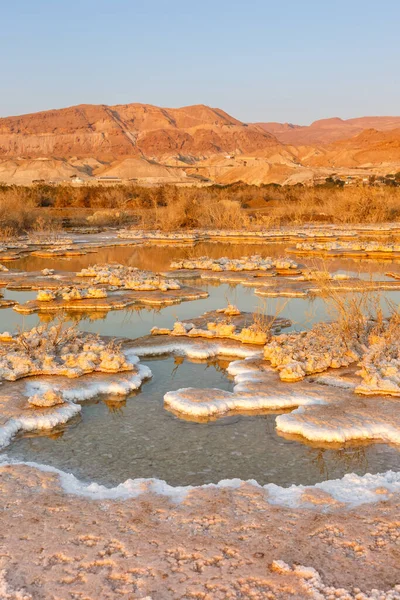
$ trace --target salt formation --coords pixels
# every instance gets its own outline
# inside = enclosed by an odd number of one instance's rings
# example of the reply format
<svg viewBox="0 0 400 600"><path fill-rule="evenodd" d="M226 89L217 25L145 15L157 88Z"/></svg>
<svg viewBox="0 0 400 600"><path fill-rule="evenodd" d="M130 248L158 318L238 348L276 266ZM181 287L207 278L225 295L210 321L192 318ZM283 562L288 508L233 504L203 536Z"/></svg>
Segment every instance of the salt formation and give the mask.
<svg viewBox="0 0 400 600"><path fill-rule="evenodd" d="M369 292L383 290L387 291L400 289L400 281L388 281L366 280L358 278L347 277L341 274L325 276L320 276L314 273L308 275L300 275L299 277L287 279L288 278L275 277L268 280L264 279L259 282L256 278L249 282L243 282L244 285L249 285L256 287L255 294L262 297L312 297L316 295L323 295L332 292L344 293L349 292Z"/></svg>
<svg viewBox="0 0 400 600"><path fill-rule="evenodd" d="M31 244L43 246L51 246L72 245L75 241L70 237L68 237L62 234L58 233L49 232L37 233L36 234L31 232L28 237L28 243Z"/></svg>
<svg viewBox="0 0 400 600"><path fill-rule="evenodd" d="M280 378L285 381L298 381L311 374L322 372L330 368L339 368L360 361L360 369L357 374L364 380L354 391L363 394L384 394L400 396L400 351L399 318L396 312L387 319L375 320L365 318L355 329L345 332L343 324L337 322L316 324L311 330L275 336L264 348L264 358L278 369ZM350 322L350 328L355 325Z"/></svg>
<svg viewBox="0 0 400 600"><path fill-rule="evenodd" d="M228 302L228 306L226 308L222 309L217 309L217 313L221 313L226 315L229 316L234 316L239 315L242 313L241 312L236 306L229 303Z"/></svg>
<svg viewBox="0 0 400 600"><path fill-rule="evenodd" d="M332 585L325 584L319 572L314 568L301 565L296 565L291 567L283 561L279 560L274 560L271 565L271 570L282 575L289 576L291 575L297 577L302 581L304 588L304 592L311 600L387 600L400 600L400 584L386 592L375 588L364 594L360 588L347 589L342 587L338 588ZM352 546L356 547L355 542Z"/></svg>
<svg viewBox="0 0 400 600"><path fill-rule="evenodd" d="M178 261L174 261L170 264L171 269L180 270L180 269L203 270L209 270L217 272L224 271L232 271L236 272L245 271L268 271L274 269L280 270L297 269L299 264L290 259L280 258L276 259L270 258L263 258L258 255L248 256L237 259L232 259L225 257L217 259L206 257L201 257L197 259L183 259Z"/></svg>
<svg viewBox="0 0 400 600"><path fill-rule="evenodd" d="M13 338L12 334L10 332L6 331L0 333L0 341L11 341Z"/></svg>
<svg viewBox="0 0 400 600"><path fill-rule="evenodd" d="M321 323L314 326L311 330L280 335L273 338L264 348L264 357L272 363L270 364L278 369L280 378L284 381L299 381L307 375L324 371L329 368L337 368L348 365L360 359L362 352L362 346L356 337L347 342L339 323Z"/></svg>
<svg viewBox="0 0 400 600"><path fill-rule="evenodd" d="M88 288L64 287L54 291L48 290L39 290L37 296L37 300L41 302L48 302L56 300L57 298L61 298L66 301L72 301L92 298L97 298L99 299L108 297L105 289L92 287Z"/></svg>
<svg viewBox="0 0 400 600"><path fill-rule="evenodd" d="M316 269L309 269L303 269L301 275L297 277L298 281L344 281L351 279L349 275L341 273L336 273L332 274L327 271L320 271Z"/></svg>
<svg viewBox="0 0 400 600"><path fill-rule="evenodd" d="M64 403L64 400L61 394L55 392L50 390L47 391L42 394L44 395L36 394L28 398L28 403L33 406L38 407L52 407Z"/></svg>
<svg viewBox="0 0 400 600"><path fill-rule="evenodd" d="M55 326L39 326L20 334L14 338L14 343L10 346L0 348L0 379L13 381L23 377L35 375L63 375L69 377L78 377L84 374L96 371L110 373L133 370L133 366L126 358L119 347L112 342L107 344L100 339L92 336L84 336L73 327L65 329L59 325Z"/></svg>
<svg viewBox="0 0 400 600"><path fill-rule="evenodd" d="M56 297L56 293L50 290L39 290L37 296L37 300L43 302L49 302L55 300Z"/></svg>
<svg viewBox="0 0 400 600"><path fill-rule="evenodd" d="M140 241L169 242L173 243L177 241L181 243L183 242L192 243L199 241L201 236L197 232L185 231L180 231L166 232L159 230L152 231L138 230L129 230L125 229L118 232L118 238L131 239Z"/></svg>
<svg viewBox="0 0 400 600"><path fill-rule="evenodd" d="M318 403L324 403L323 399L314 393L304 394L304 390L299 392L293 389L291 393L281 393L277 390L271 391L266 388L255 392L246 390L242 392L236 390L232 392L216 389L181 388L175 391L167 392L164 396L164 407L179 415L187 415L196 419L220 417L229 414L245 412L245 413L265 411L272 411Z"/></svg>
<svg viewBox="0 0 400 600"><path fill-rule="evenodd" d="M361 370L357 373L362 377L363 381L355 390L358 393L367 395L382 394L387 395L400 396L400 348L399 321L392 317L385 330L371 335L369 341L369 346L364 354L360 363Z"/></svg>
<svg viewBox="0 0 400 600"><path fill-rule="evenodd" d="M296 243L295 247L287 249L287 251L296 254L329 254L333 256L339 256L342 254L354 255L397 254L400 252L400 244L396 243L391 243L376 241L365 241L357 239L356 240L346 241L342 240L338 241L300 242Z"/></svg>
<svg viewBox="0 0 400 600"><path fill-rule="evenodd" d="M259 315L251 313L243 313L234 306L228 304L227 308L210 311L201 316L186 322L176 321L172 330L171 329L154 327L151 331L151 335L160 335L183 336L212 339L215 338L222 338L236 340L242 343L249 344L257 344L264 345L270 337L272 333L276 333L280 331L282 327L290 326L291 322L285 319L275 317L267 315Z"/></svg>
<svg viewBox="0 0 400 600"><path fill-rule="evenodd" d="M224 339L210 339L192 338L183 336L173 338L169 335L160 335L156 337L151 335L146 337L130 342L126 352L131 351L136 355L140 357L157 356L168 354L202 360L217 357L235 357L242 358L260 356L262 352L262 347L250 344L243 344L234 340Z"/></svg>
<svg viewBox="0 0 400 600"><path fill-rule="evenodd" d="M233 377L235 383L233 392L216 389L200 388L183 388L168 392L164 396L164 406L176 414L189 416L193 419L200 419L219 418L227 414L267 411L280 411L301 406L324 405L339 395L334 388L324 390L319 384L299 384L295 386L279 382L273 369L264 361L260 358L254 356L229 363L227 371ZM351 392L341 389L339 396L351 397Z"/></svg>
<svg viewBox="0 0 400 600"><path fill-rule="evenodd" d="M80 277L88 277L93 278L93 284L103 284L128 290L143 291L150 291L157 290L164 291L181 289L180 283L172 279L166 279L149 271L143 271L136 268L118 264L112 265L96 265L83 269L76 275Z"/></svg>

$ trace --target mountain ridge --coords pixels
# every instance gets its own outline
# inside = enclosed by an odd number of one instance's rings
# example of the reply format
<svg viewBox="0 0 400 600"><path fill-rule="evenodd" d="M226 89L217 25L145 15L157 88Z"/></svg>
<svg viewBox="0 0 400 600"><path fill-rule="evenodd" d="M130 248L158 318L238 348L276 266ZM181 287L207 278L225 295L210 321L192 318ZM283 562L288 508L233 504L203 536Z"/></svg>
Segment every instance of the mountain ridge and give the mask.
<svg viewBox="0 0 400 600"><path fill-rule="evenodd" d="M174 109L139 103L113 105L85 104L16 116L0 118L0 180L6 183L28 184L37 179L60 182L71 180L74 176L89 182L105 176L148 183L169 183L190 184L202 182L229 184L239 180L248 183L307 183L349 169L363 170L364 175L400 171L400 117L358 117L350 119L332 118L316 120L308 126L285 123L244 123L221 109L198 104Z"/></svg>

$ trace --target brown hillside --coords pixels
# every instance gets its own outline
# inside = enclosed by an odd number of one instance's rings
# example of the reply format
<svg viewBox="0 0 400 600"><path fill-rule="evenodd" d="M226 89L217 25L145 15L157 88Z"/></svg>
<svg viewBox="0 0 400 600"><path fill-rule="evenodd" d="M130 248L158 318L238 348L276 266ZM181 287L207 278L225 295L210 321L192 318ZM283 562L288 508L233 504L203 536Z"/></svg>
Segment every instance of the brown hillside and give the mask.
<svg viewBox="0 0 400 600"><path fill-rule="evenodd" d="M192 156L204 156L222 152L253 152L281 145L276 138L256 125L245 125L221 110L199 105L175 109L167 109L141 104L130 104L115 106L83 105L62 109L0 119L0 158L22 157L26 158L55 156L59 158L82 157L91 157L108 160L121 157L142 155L156 157L181 153Z"/></svg>
<svg viewBox="0 0 400 600"><path fill-rule="evenodd" d="M356 136L364 130L373 128L379 131L385 131L394 129L400 127L400 117L362 117L353 119L343 120L339 118L334 118L318 120L307 126L292 125L287 123L282 124L278 123L259 123L260 127L276 136L279 141L283 143L297 146L308 145L320 145L329 144L344 139Z"/></svg>
<svg viewBox="0 0 400 600"><path fill-rule="evenodd" d="M325 147L318 152L310 153L308 157L302 156L302 163L311 166L324 166L339 167L379 165L398 165L400 162L400 128L388 131L378 131L374 129L369 129L352 138L336 142Z"/></svg>

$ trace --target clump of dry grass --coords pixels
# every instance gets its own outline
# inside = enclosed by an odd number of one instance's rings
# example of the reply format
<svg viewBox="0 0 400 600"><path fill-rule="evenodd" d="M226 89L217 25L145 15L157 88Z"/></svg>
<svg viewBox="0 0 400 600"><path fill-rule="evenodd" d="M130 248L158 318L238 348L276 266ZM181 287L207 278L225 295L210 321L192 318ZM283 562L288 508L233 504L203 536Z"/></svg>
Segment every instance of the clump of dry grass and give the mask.
<svg viewBox="0 0 400 600"><path fill-rule="evenodd" d="M32 335L32 331L20 331L15 339L15 343L16 347L27 355L33 358L39 355L48 354L53 354L57 355L60 349L67 344L73 343L80 335L77 324L76 323L68 327L65 326L65 319L61 317L52 322L40 326L40 335Z"/></svg>
<svg viewBox="0 0 400 600"><path fill-rule="evenodd" d="M252 318L251 329L256 333L264 333L268 342L272 336L277 330L278 320L288 304L288 299L280 304L277 304L275 310L269 309L268 304L265 302L258 305L256 311L253 312Z"/></svg>

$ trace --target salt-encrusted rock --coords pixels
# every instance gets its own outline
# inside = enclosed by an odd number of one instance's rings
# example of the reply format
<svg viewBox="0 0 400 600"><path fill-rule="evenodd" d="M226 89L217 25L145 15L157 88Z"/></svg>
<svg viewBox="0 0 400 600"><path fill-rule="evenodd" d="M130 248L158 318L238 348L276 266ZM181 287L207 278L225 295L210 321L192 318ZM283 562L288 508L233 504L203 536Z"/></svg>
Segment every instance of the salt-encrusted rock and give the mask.
<svg viewBox="0 0 400 600"><path fill-rule="evenodd" d="M1 333L0 334L0 340L3 341L11 341L13 338L12 334L10 332L6 331Z"/></svg>
<svg viewBox="0 0 400 600"><path fill-rule="evenodd" d="M41 396L40 394L36 394L28 398L28 403L33 406L42 408L45 407L51 407L65 403L61 394L50 390L45 392Z"/></svg>
<svg viewBox="0 0 400 600"><path fill-rule="evenodd" d="M296 262L291 259L281 258L274 259L269 257L265 258L258 255L248 256L237 259L232 259L225 257L214 259L207 257L202 257L195 259L182 259L171 263L171 269L191 269L210 270L215 272L228 271L267 271L275 268L279 270L296 269L298 266Z"/></svg>
<svg viewBox="0 0 400 600"><path fill-rule="evenodd" d="M53 301L56 297L56 293L50 290L39 290L37 294L37 300L43 302L48 302Z"/></svg>
<svg viewBox="0 0 400 600"><path fill-rule="evenodd" d="M84 374L97 371L101 372L114 373L133 370L134 366L125 356L119 347L112 342L107 343L93 336L86 336L79 332L73 327L64 330L61 326L39 326L16 336L13 345L0 348L0 379L13 381L23 377L35 375L63 375L69 377L78 377Z"/></svg>
<svg viewBox="0 0 400 600"><path fill-rule="evenodd" d="M92 287L88 288L79 288L73 286L69 287L64 287L54 291L48 290L39 290L37 296L37 300L41 302L50 302L60 298L68 302L73 302L73 301L91 298L106 298L107 294L106 290L102 288L96 288Z"/></svg>
<svg viewBox="0 0 400 600"><path fill-rule="evenodd" d="M400 252L400 244L396 243L389 243L378 241L350 240L348 241L341 240L339 241L324 241L318 242L314 241L300 242L296 243L294 250L289 249L288 252L292 251L296 253L330 253L334 255L347 254L355 254L364 255L382 253L392 254Z"/></svg>
<svg viewBox="0 0 400 600"><path fill-rule="evenodd" d="M142 241L179 242L196 242L201 238L201 234L196 232L186 231L175 231L169 232L158 230L152 231L124 229L118 232L118 238L133 239Z"/></svg>
<svg viewBox="0 0 400 600"><path fill-rule="evenodd" d="M388 330L381 335L370 336L370 340L371 344L365 353L360 364L361 368L358 373L364 381L354 390L358 393L368 395L381 394L385 395L400 396L400 338L398 330L388 328Z"/></svg>
<svg viewBox="0 0 400 600"><path fill-rule="evenodd" d="M279 371L281 379L287 381L297 381L309 374L321 372L329 368L337 368L348 365L360 359L363 350L357 338L346 340L338 323L322 323L314 326L311 330L274 336L270 342L264 347L264 357L271 362L272 366L277 367Z"/></svg>
<svg viewBox="0 0 400 600"><path fill-rule="evenodd" d="M135 268L117 264L115 265L96 265L98 264L83 269L76 275L80 277L92 277L94 284L104 284L129 290L140 291L150 291L157 290L164 291L181 289L180 283L173 279L167 279L149 271L143 271Z"/></svg>
<svg viewBox="0 0 400 600"><path fill-rule="evenodd" d="M222 309L217 309L216 313L222 313L228 316L234 316L239 315L242 313L241 312L236 306L229 303L227 307Z"/></svg>
<svg viewBox="0 0 400 600"><path fill-rule="evenodd" d="M185 336L211 339L212 338L222 338L235 340L245 344L251 344L264 345L273 333L278 333L282 327L287 327L292 324L289 320L282 318L278 318L268 315L256 315L252 313L241 312L235 306L230 305L226 308L207 312L201 316L186 322L176 322L172 330L165 328L152 327L151 335L158 335Z"/></svg>

